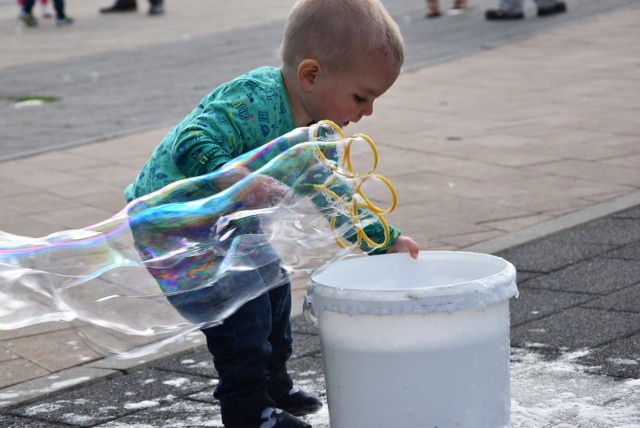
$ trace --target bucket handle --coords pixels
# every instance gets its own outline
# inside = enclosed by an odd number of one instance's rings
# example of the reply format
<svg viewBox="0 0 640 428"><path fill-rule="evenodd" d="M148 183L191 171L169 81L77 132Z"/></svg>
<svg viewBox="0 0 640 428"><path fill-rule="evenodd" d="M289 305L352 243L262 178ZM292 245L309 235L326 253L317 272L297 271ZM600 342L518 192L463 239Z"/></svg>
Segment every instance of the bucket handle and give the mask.
<svg viewBox="0 0 640 428"><path fill-rule="evenodd" d="M318 317L314 314L312 304L312 296L307 295L304 299L303 306L303 312L305 320L314 326L314 327L318 327Z"/></svg>

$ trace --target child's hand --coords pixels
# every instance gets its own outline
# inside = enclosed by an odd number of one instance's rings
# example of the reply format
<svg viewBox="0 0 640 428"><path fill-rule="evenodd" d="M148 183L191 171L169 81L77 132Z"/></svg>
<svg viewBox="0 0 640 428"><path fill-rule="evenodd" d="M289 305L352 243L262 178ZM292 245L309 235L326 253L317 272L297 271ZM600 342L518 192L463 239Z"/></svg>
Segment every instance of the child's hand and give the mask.
<svg viewBox="0 0 640 428"><path fill-rule="evenodd" d="M271 177L265 175L253 173L247 169L240 166L219 175L213 184L220 190L230 188L245 179L242 186L237 188L238 195L236 197L248 208L261 208L276 205L281 199L287 195L290 189L283 183Z"/></svg>
<svg viewBox="0 0 640 428"><path fill-rule="evenodd" d="M419 248L417 243L412 239L406 236L400 235L396 240L389 248L386 253L408 252L413 259L417 259L419 254Z"/></svg>
<svg viewBox="0 0 640 428"><path fill-rule="evenodd" d="M252 179L250 190L246 195L244 202L247 206L255 208L258 207L263 207L274 206L283 198L287 195L289 188L281 182L271 177L265 175L257 174Z"/></svg>

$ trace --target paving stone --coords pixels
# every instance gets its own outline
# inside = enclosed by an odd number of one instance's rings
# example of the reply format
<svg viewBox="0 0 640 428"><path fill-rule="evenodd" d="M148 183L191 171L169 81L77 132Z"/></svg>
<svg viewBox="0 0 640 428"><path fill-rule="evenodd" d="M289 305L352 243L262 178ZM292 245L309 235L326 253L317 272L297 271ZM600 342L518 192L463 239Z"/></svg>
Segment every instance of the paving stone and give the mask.
<svg viewBox="0 0 640 428"><path fill-rule="evenodd" d="M178 358L170 358L164 359L157 363L152 364L151 367L175 373L181 373L209 378L213 379L219 377L213 365L213 358L206 346L202 346L190 353L185 354Z"/></svg>
<svg viewBox="0 0 640 428"><path fill-rule="evenodd" d="M613 215L612 217L618 219L630 219L628 218L635 219L640 219L640 206L637 206L620 212Z"/></svg>
<svg viewBox="0 0 640 428"><path fill-rule="evenodd" d="M527 322L545 317L551 314L557 313L566 308L572 307L589 300L594 299L594 296L582 293L571 293L555 291L533 289L519 286L519 297L510 300L510 304L511 326L517 326Z"/></svg>
<svg viewBox="0 0 640 428"><path fill-rule="evenodd" d="M516 267L517 271L534 272L541 272L545 273L552 272L561 268L605 253L613 247L610 245L600 244L564 242L557 236L553 237L528 243L518 247L500 252L497 255L510 261Z"/></svg>
<svg viewBox="0 0 640 428"><path fill-rule="evenodd" d="M531 288L598 294L603 295L629 286L640 281L640 264L636 261L598 257L593 259L576 263L546 275L539 276L526 282L526 286Z"/></svg>
<svg viewBox="0 0 640 428"><path fill-rule="evenodd" d="M607 253L603 256L609 257L625 259L637 261L640 261L640 242L628 245L627 245Z"/></svg>
<svg viewBox="0 0 640 428"><path fill-rule="evenodd" d="M221 419L219 406L211 403L207 403L191 400L181 399L162 405L154 406L148 410L135 413L118 419L118 420L98 425L100 428L153 427L193 427L224 428Z"/></svg>
<svg viewBox="0 0 640 428"><path fill-rule="evenodd" d="M318 335L314 334L294 334L293 339L293 353L292 358L298 358L306 355L312 353L320 352L321 347L320 344L320 339Z"/></svg>
<svg viewBox="0 0 640 428"><path fill-rule="evenodd" d="M60 424L28 418L0 415L0 426L4 427L19 428L67 428L70 426L66 424Z"/></svg>
<svg viewBox="0 0 640 428"><path fill-rule="evenodd" d="M634 285L600 298L595 299L583 304L582 307L612 311L622 311L640 313L640 278L637 278L638 282Z"/></svg>
<svg viewBox="0 0 640 428"><path fill-rule="evenodd" d="M58 395L47 403L27 405L10 411L15 416L35 417L47 421L70 424L76 426L93 426L99 423L109 421L151 407L159 406L164 403L172 402L176 399L211 387L214 381L206 378L166 372L154 369L144 369L125 376L119 376L107 382L101 382Z"/></svg>
<svg viewBox="0 0 640 428"><path fill-rule="evenodd" d="M70 367L91 361L99 358L100 356L87 346L82 339L74 329L66 329L57 331L44 333L41 336L42 340L47 342L49 346L43 347L41 341L33 337L15 338L4 342L3 346L21 355L41 367L51 371L55 371Z"/></svg>
<svg viewBox="0 0 640 428"><path fill-rule="evenodd" d="M2 388L30 380L42 376L50 374L51 372L45 369L25 358L17 358L0 362L0 388Z"/></svg>
<svg viewBox="0 0 640 428"><path fill-rule="evenodd" d="M586 348L595 348L616 339L640 332L640 313L615 312L583 308L572 308L557 314L551 315L542 319L529 322L511 330L511 342L513 346L526 347L531 345L540 346L545 346L555 349L568 349L572 350Z"/></svg>
<svg viewBox="0 0 640 428"><path fill-rule="evenodd" d="M525 285L528 280L535 278L541 275L541 273L534 272L518 271L516 273L516 279L518 286L523 285Z"/></svg>
<svg viewBox="0 0 640 428"><path fill-rule="evenodd" d="M600 348L590 351L586 356L582 357L577 360L580 364L591 366L591 372L598 374L605 373L610 376L625 378L632 378L636 379L640 378L640 333L632 336L620 339Z"/></svg>
<svg viewBox="0 0 640 428"><path fill-rule="evenodd" d="M300 315L301 316L296 316L291 318L291 327L293 333L314 334L319 334L318 328L307 321L304 316Z"/></svg>
<svg viewBox="0 0 640 428"><path fill-rule="evenodd" d="M636 227L637 223L637 219L633 218L618 218L608 217L603 219L594 221L588 224L562 234L562 239L568 242L595 243L617 245L622 245L634 242L640 241L640 228Z"/></svg>

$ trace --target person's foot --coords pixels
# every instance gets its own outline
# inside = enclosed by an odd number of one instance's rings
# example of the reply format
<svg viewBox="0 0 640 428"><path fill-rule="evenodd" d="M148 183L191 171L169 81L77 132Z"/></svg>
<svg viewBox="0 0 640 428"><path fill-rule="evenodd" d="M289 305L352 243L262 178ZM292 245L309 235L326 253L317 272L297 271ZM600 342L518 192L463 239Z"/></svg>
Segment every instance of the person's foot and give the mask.
<svg viewBox="0 0 640 428"><path fill-rule="evenodd" d="M65 17L56 19L56 26L66 26L70 25L74 23L74 19L70 17L65 16Z"/></svg>
<svg viewBox="0 0 640 428"><path fill-rule="evenodd" d="M447 11L447 14L451 16L461 15L461 14L465 13L466 9L466 7L462 8L458 8L454 6Z"/></svg>
<svg viewBox="0 0 640 428"><path fill-rule="evenodd" d="M425 17L428 18L434 18L442 16L440 11L430 11L426 13Z"/></svg>
<svg viewBox="0 0 640 428"><path fill-rule="evenodd" d="M545 7L539 7L538 10L538 16L542 17L566 12L567 8L565 3L563 2L558 2L553 5Z"/></svg>
<svg viewBox="0 0 640 428"><path fill-rule="evenodd" d="M277 407L284 410L289 413L296 416L301 416L316 412L322 407L322 403L318 398L295 387L294 387L289 393L277 399L274 399Z"/></svg>
<svg viewBox="0 0 640 428"><path fill-rule="evenodd" d="M258 428L312 428L311 425L278 408L268 408L263 411L261 416L262 420Z"/></svg>
<svg viewBox="0 0 640 428"><path fill-rule="evenodd" d="M500 9L490 9L486 11L485 16L487 20L509 20L524 19L524 13L508 13Z"/></svg>
<svg viewBox="0 0 640 428"><path fill-rule="evenodd" d="M100 13L128 12L132 12L137 10L137 4L135 0L116 0L116 2L110 7L100 9Z"/></svg>
<svg viewBox="0 0 640 428"><path fill-rule="evenodd" d="M33 27L37 26L38 23L36 18L31 14L24 11L21 11L19 15L19 19L23 21L25 25L29 27Z"/></svg>
<svg viewBox="0 0 640 428"><path fill-rule="evenodd" d="M268 407L262 411L259 421L253 423L237 425L229 425L225 424L225 428L312 428L311 425L278 408Z"/></svg>
<svg viewBox="0 0 640 428"><path fill-rule="evenodd" d="M164 8L161 2L157 4L152 4L150 7L148 14L151 15L159 15L164 13Z"/></svg>
<svg viewBox="0 0 640 428"><path fill-rule="evenodd" d="M42 4L42 17L46 19L52 18L53 16L49 3L45 3L47 4Z"/></svg>

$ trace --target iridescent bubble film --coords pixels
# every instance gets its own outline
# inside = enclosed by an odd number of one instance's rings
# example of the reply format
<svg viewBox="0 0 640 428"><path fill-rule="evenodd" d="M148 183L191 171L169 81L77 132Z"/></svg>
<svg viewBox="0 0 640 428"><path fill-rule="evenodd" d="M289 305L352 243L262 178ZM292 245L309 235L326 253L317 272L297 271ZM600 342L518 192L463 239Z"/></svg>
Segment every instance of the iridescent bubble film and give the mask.
<svg viewBox="0 0 640 428"><path fill-rule="evenodd" d="M130 203L120 212L107 220L82 229L62 231L40 238L23 237L0 231L0 330L16 329L51 321L78 321L83 324L82 335L97 352L128 357L141 356L201 328L219 324L247 301L290 280L293 274L306 273L331 261L360 251L371 252L386 248L399 234L387 225L383 215L395 208L396 196L390 182L374 172L378 161L375 145L367 136L359 134L349 138L332 122L321 122L310 127L299 128L235 159L213 173L176 182Z"/></svg>

